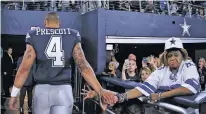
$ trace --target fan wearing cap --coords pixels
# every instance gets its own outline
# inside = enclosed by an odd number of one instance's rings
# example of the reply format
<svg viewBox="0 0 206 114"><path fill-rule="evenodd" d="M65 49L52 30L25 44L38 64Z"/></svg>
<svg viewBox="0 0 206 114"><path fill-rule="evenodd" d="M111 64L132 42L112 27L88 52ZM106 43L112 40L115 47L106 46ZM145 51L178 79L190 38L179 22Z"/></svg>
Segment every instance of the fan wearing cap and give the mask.
<svg viewBox="0 0 206 114"><path fill-rule="evenodd" d="M161 99L175 96L184 95L197 94L199 91L200 93L199 75L197 71L197 69L195 65L191 60L187 60L188 56L188 55L187 51L183 48L183 44L179 38L169 38L165 43L165 49L163 55L162 63L164 63L164 65L153 72L144 83L125 93L119 94L118 93L116 98L118 103L119 103L135 98L142 96L148 96L148 97L152 102L156 102L160 100Z"/></svg>
<svg viewBox="0 0 206 114"><path fill-rule="evenodd" d="M120 63L116 62L113 61L109 63L109 68L110 72L107 72L112 75L110 76L119 77L120 75L120 71L118 69L119 64Z"/></svg>

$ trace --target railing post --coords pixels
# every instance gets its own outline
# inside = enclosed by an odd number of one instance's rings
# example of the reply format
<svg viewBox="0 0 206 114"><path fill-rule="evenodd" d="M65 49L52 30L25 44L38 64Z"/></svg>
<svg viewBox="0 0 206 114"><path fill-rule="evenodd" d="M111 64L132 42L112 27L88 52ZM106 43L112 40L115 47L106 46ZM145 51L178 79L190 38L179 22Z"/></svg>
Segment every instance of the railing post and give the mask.
<svg viewBox="0 0 206 114"><path fill-rule="evenodd" d="M141 0L139 0L139 5L140 11L141 13L142 7Z"/></svg>
<svg viewBox="0 0 206 114"><path fill-rule="evenodd" d="M107 8L109 11L109 0L106 0L107 4ZM205 11L205 13L206 13L206 12Z"/></svg>
<svg viewBox="0 0 206 114"><path fill-rule="evenodd" d="M188 4L189 15L191 19L192 17L192 8L190 4Z"/></svg>
<svg viewBox="0 0 206 114"><path fill-rule="evenodd" d="M167 3L168 15L171 15L170 10L170 6L169 1L165 2Z"/></svg>
<svg viewBox="0 0 206 114"><path fill-rule="evenodd" d="M95 2L97 2L97 8L101 7L101 1L99 0ZM103 6L105 6L105 2L104 4L103 2ZM104 0L102 1L104 2Z"/></svg>

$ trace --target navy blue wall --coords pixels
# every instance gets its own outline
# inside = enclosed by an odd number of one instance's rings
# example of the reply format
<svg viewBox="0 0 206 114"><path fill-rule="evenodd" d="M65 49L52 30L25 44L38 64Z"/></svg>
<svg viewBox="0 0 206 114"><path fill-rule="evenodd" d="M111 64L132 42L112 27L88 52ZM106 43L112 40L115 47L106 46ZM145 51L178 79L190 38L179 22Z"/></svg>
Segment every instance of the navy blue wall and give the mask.
<svg viewBox="0 0 206 114"><path fill-rule="evenodd" d="M102 9L98 9L94 11L92 11L82 15L77 12L58 12L62 23L61 26L66 27L77 29L80 33L82 37L84 51L87 59L93 68L95 69L96 73L100 73L104 70L106 63L106 43L105 36L111 35L112 36L134 36L139 37L143 36L154 37L181 37L183 30L179 25L184 23L184 18L177 16L169 16L159 15L148 13L144 13L121 11L111 11ZM43 27L44 23L43 22L45 15L49 12L43 11L22 11L6 10L2 10L2 34L25 35L28 30L29 30L31 26L36 26ZM191 35L190 37L199 37L206 38L206 21L194 19L186 18L187 24L192 26L189 30ZM175 20L175 24L171 23ZM189 37L186 33L185 37Z"/></svg>
<svg viewBox="0 0 206 114"><path fill-rule="evenodd" d="M29 29L30 31L31 26L35 26L44 27L44 19L46 15L49 12L45 11L23 11L7 10L3 10L1 11L2 15L2 34L7 34L20 35L24 35L26 34ZM80 30L81 26L81 21L80 17L81 15L80 13L72 12L60 12L57 14L59 14L61 22L61 27L67 27L75 29Z"/></svg>
<svg viewBox="0 0 206 114"><path fill-rule="evenodd" d="M106 64L106 48L105 31L105 18L104 13L98 13L104 11L103 9L99 9L99 10L92 11L82 15L82 35L84 47L83 47L85 54L86 57L88 61L92 66L95 70L97 74L101 73L104 69Z"/></svg>
<svg viewBox="0 0 206 114"><path fill-rule="evenodd" d="M98 15L97 17L98 13L97 11L92 11L90 12L85 14L81 16L81 20L83 25L81 29L82 29L82 34L81 34L83 42L83 49L85 53L86 58L88 58L88 61L92 66L95 70L96 72L97 68L97 48L98 44L97 46L98 41L97 40L98 34L97 30L98 32L98 20L97 22Z"/></svg>
<svg viewBox="0 0 206 114"><path fill-rule="evenodd" d="M183 24L184 22L184 18L179 16L171 16L159 15L148 13L131 12L125 11L112 11L106 10L106 11L102 13L106 13L106 35L115 36L137 36L141 37L141 36L170 37L181 37L183 29L181 28L179 24ZM192 18L185 18L188 25L192 25L191 26L189 30L191 36L189 37L201 37L206 38L206 21L204 20L200 20ZM175 24L172 24L172 21L175 21ZM186 33L184 37L188 37Z"/></svg>
<svg viewBox="0 0 206 114"><path fill-rule="evenodd" d="M98 73L102 73L103 72L105 67L106 67L106 36L105 38L106 34L106 27L105 23L106 15L102 12L106 12L105 11L104 9L99 9L98 12L98 71L97 69Z"/></svg>

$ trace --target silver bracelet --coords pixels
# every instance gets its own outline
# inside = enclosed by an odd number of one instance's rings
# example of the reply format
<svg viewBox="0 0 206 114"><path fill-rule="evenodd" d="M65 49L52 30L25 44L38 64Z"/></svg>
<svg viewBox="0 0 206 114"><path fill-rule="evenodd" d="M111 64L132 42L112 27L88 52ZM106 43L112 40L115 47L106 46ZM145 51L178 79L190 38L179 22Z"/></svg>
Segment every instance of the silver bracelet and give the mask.
<svg viewBox="0 0 206 114"><path fill-rule="evenodd" d="M121 93L123 94L118 94L116 95L118 99L118 103L121 103L128 100L128 96L127 93Z"/></svg>
<svg viewBox="0 0 206 114"><path fill-rule="evenodd" d="M158 101L161 100L161 94L163 93L158 93Z"/></svg>
<svg viewBox="0 0 206 114"><path fill-rule="evenodd" d="M98 93L100 97L102 96L102 92L106 89L102 88L99 93Z"/></svg>

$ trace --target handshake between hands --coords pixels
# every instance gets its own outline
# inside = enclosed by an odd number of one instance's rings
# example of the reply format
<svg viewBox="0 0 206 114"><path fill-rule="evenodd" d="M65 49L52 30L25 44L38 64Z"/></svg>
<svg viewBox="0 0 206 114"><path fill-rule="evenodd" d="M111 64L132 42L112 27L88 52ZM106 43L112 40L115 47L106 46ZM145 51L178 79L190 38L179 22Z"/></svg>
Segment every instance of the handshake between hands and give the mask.
<svg viewBox="0 0 206 114"><path fill-rule="evenodd" d="M117 103L121 103L128 100L128 94L126 93L119 94L111 91L109 90L102 90L99 94L94 91L87 85L86 84L86 88L88 88L88 90L84 89L82 89L83 93L80 93L85 96L84 99L85 100L89 98L95 98L95 99L97 98L101 107L103 110L104 111L106 110L108 105L112 106ZM151 94L148 98L145 99L147 100L154 103L158 102L161 98L161 93L155 93Z"/></svg>
<svg viewBox="0 0 206 114"><path fill-rule="evenodd" d="M105 89L100 92L99 94L94 91L87 85L86 84L86 88L89 90L83 89L81 90L84 92L80 93L85 96L84 99L85 100L89 98L97 98L100 104L100 106L104 112L106 110L108 105L112 106L118 102L119 102L119 100L117 96L117 93L113 92L109 90L105 90Z"/></svg>

